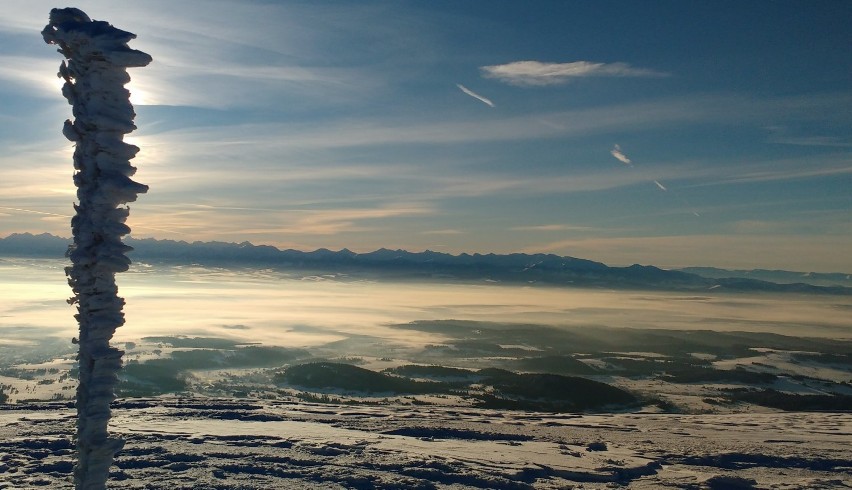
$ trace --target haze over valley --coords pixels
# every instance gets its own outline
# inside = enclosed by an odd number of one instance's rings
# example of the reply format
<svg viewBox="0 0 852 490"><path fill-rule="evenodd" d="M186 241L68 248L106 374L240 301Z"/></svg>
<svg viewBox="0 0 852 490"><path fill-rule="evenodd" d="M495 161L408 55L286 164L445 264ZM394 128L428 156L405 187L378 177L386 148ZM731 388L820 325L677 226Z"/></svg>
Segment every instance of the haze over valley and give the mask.
<svg viewBox="0 0 852 490"><path fill-rule="evenodd" d="M130 444L118 457L113 477L124 478L128 488L145 481L193 481L196 488L279 486L292 479L319 488L560 488L581 483L594 489L614 482L637 489L691 483L749 485L775 483L778 466L788 467L790 488L835 488L849 455L846 443L852 405L852 296L835 288L815 293L663 288L655 281L648 288L589 286L427 275L385 267L348 269L347 273L255 264L206 265L161 259L137 262L121 279L127 322L113 340L126 352L114 423ZM73 418L67 411L75 388L75 326L64 283L65 259L7 256L0 259L0 287L6 300L0 307L0 389L11 410L3 413L7 441L0 449L16 453L11 466L0 466L0 481L17 488L67 479L65 431ZM828 435L816 436L801 421L828 427ZM41 460L36 451L50 443L55 455ZM232 459L237 447L256 463ZM688 450L681 445L691 438L705 442ZM640 439L623 432L629 429L646 435ZM33 417L52 421L30 426ZM767 447L763 440L787 441ZM346 474L332 469L343 463Z"/></svg>

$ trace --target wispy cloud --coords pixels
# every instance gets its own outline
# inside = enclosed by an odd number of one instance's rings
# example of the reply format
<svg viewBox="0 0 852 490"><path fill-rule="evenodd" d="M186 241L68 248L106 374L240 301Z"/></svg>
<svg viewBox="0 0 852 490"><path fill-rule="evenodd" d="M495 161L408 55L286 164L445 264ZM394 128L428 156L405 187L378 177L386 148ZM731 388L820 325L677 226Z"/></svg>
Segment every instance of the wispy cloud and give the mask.
<svg viewBox="0 0 852 490"><path fill-rule="evenodd" d="M71 218L71 215L61 214L42 211L28 209L9 207L0 206L0 209L10 211L26 213L42 215L58 217L67 218ZM10 216L7 213L6 216Z"/></svg>
<svg viewBox="0 0 852 490"><path fill-rule="evenodd" d="M698 187L778 181L789 181L814 178L848 175L852 174L852 164L847 153L821 155L819 165L809 165L805 163L811 160L807 158L791 158L761 161L757 162L750 161L746 162L741 161L731 162L724 168L725 174L711 175L699 182L689 184L688 187Z"/></svg>
<svg viewBox="0 0 852 490"><path fill-rule="evenodd" d="M786 116L791 114L782 102L770 101L760 102L737 97L716 96L667 97L657 100L592 107L585 109L524 114L491 119L484 121L479 118L464 120L431 120L427 117L415 119L383 118L363 118L356 120L342 118L319 122L277 122L261 124L251 123L236 124L228 127L185 129L186 133L205 132L203 145L218 144L219 138L208 132L219 131L224 141L234 141L236 135L240 135L240 143L249 144L265 138L279 151L284 147L297 148L323 148L413 144L446 144L496 141L500 142L588 135L621 130L648 130L675 124L698 122L714 122L725 123L735 116L739 122L746 118L766 117L780 113L783 106ZM827 102L812 105L814 109L826 106ZM146 128L141 126L138 134L143 134ZM256 145L251 151L260 151Z"/></svg>
<svg viewBox="0 0 852 490"><path fill-rule="evenodd" d="M171 204L139 206L133 209L133 230L156 230L190 236L202 240L214 240L218 237L243 237L263 243L279 243L282 237L322 237L385 230L390 226L385 220L431 215L434 211L431 205L413 203L385 203L372 207L320 209L296 209L288 208L270 209L254 208L248 213L245 208L225 206L196 205L182 204ZM158 237L164 237L163 233L157 233Z"/></svg>
<svg viewBox="0 0 852 490"><path fill-rule="evenodd" d="M654 180L654 182L659 189L663 191L667 191L667 188L657 180Z"/></svg>
<svg viewBox="0 0 852 490"><path fill-rule="evenodd" d="M235 207L277 209L381 208L412 200L439 207L457 197L484 199L490 196L550 196L603 191L658 181L676 193L690 187L750 182L790 180L852 174L848 154L822 155L819 160L800 157L786 159L768 158L718 162L694 159L673 163L651 162L640 172L615 172L600 166L586 167L578 160L576 168L531 175L527 169L484 164L489 158L456 157L437 160L428 155L410 151L403 145L477 143L510 144L514 141L574 137L684 122L711 120L732 116L730 110L744 107L753 114L789 116L788 106L795 105L800 113L820 111L836 98L793 104L786 99L751 101L733 97L676 98L541 114L450 121L414 120L384 117L355 121L336 117L324 123L278 122L197 127L157 133L144 124L128 139L143 149L132 163L140 168L136 178L154 190L133 206L132 220L137 224L189 233L196 239L214 238L218 213L205 213L202 218L156 208L156 203L185 202L189 194L199 204L223 204ZM74 190L70 182L71 145L54 129L48 142L41 141L26 147L9 147L0 158L0 202L2 206L68 214ZM339 230L364 229L375 224L358 219L322 223L301 221L305 230L329 230L347 221ZM259 213L235 210L232 230ZM275 223L282 230L298 231L294 220ZM543 118L560 122L552 127L538 123ZM457 228L458 224L437 224L436 229ZM21 161L35 162L22 167Z"/></svg>
<svg viewBox="0 0 852 490"><path fill-rule="evenodd" d="M637 68L623 62L607 63L581 61L562 63L551 63L536 61L517 61L505 64L484 66L480 68L484 77L496 79L515 86L543 86L563 84L573 79L584 77L659 77L666 76L668 74L649 69Z"/></svg>
<svg viewBox="0 0 852 490"><path fill-rule="evenodd" d="M491 107L495 107L495 104L489 99L474 92L463 85L459 84L456 84L459 89L464 93L478 100Z"/></svg>
<svg viewBox="0 0 852 490"><path fill-rule="evenodd" d="M139 167L139 180L157 188L159 193L190 191L206 195L232 188L250 191L250 195L267 196L272 188L282 189L289 199L307 198L306 184L318 201L332 198L329 191L345 187L349 201L366 196L410 196L416 199L440 199L466 195L482 196L506 193L513 195L584 192L618 188L655 180L666 187L677 184L678 188L752 181L787 180L813 176L847 174L851 171L847 154L824 155L818 163L803 165L802 158L778 159L720 162L693 159L665 165L658 162L644 168L644 172L614 172L602 168L536 177L520 172L495 172L495 168L461 158L439 163L406 151L404 144L448 144L498 141L502 142L551 137L570 137L622 128L618 113L643 113L649 118L645 127L653 123L657 113L663 121L697 116L688 103L682 110L675 109L679 104L661 103L600 108L548 115L566 123L561 129L534 124L540 117L530 116L483 121L429 122L403 122L379 119L352 124L346 121L310 126L295 123L249 124L185 129L133 138L135 143L144 149L133 163ZM241 172L235 164L249 155L253 163L252 172ZM381 147L386 151L381 157L361 147ZM363 151L371 153L371 161L363 161L354 156ZM204 172L200 173L195 162L205 162ZM719 104L725 99L710 99Z"/></svg>
<svg viewBox="0 0 852 490"><path fill-rule="evenodd" d="M613 157L625 164L631 165L632 161L622 152L620 146L617 144L615 144L613 149L610 152Z"/></svg>
<svg viewBox="0 0 852 490"><path fill-rule="evenodd" d="M308 67L293 65L261 65L245 60L210 59L205 62L185 58L170 60L168 56L163 54L144 70L131 71L132 82L131 92L139 91L143 95L141 104L203 107L208 108L255 107L295 94L320 100L341 100L373 85L368 79L352 70Z"/></svg>
<svg viewBox="0 0 852 490"><path fill-rule="evenodd" d="M14 84L29 95L40 97L50 97L61 99L61 88L64 82L57 75L61 58L57 54L56 61L42 58L19 56L0 56L0 80Z"/></svg>
<svg viewBox="0 0 852 490"><path fill-rule="evenodd" d="M733 233L742 234L764 234L771 233L776 234L795 233L796 229L801 227L800 223L789 221L774 221L754 219L744 219L731 222L729 225Z"/></svg>
<svg viewBox="0 0 852 490"><path fill-rule="evenodd" d="M513 227L511 230L516 231L528 231L547 232L570 231L587 231L591 229L590 227L564 224L547 224L543 225L529 225Z"/></svg>
<svg viewBox="0 0 852 490"><path fill-rule="evenodd" d="M377 208L349 209L315 210L300 212L302 216L297 219L290 231L303 234L335 234L347 231L359 231L366 230L363 225L357 224L367 221L381 220L400 217L409 217L432 214L432 207L417 205L394 205Z"/></svg>
<svg viewBox="0 0 852 490"><path fill-rule="evenodd" d="M125 2L120 5L104 0L91 0L80 6L96 19L106 20L118 27L139 34L130 45L154 56L154 62L143 70L131 70L135 104L205 107L209 108L262 107L286 99L290 105L307 100L338 104L342 101L363 99L367 93L384 83L369 70L348 64L342 66L329 63L329 54L321 48L332 39L348 35L357 27L348 23L367 14L371 6L348 6L335 9L312 5L298 5L288 2L266 4L225 0L188 0L176 3L165 0L147 0L143 6ZM4 8L0 15L0 29L5 33L26 33L26 43L12 39L8 52L32 54L32 58L4 56L0 65L0 78L29 84L24 88L42 95L59 92L52 84L61 56L44 44L32 46L30 37L37 34L47 22L50 8L42 3L23 0L4 0ZM371 40L382 35L372 31L362 36ZM321 66L314 66L322 56ZM259 26L246 30L245 25Z"/></svg>
<svg viewBox="0 0 852 490"><path fill-rule="evenodd" d="M828 135L807 135L799 134L782 125L765 126L766 130L770 132L769 142L773 143L802 146L830 147L847 148L852 147L852 139L847 135L840 136Z"/></svg>
<svg viewBox="0 0 852 490"><path fill-rule="evenodd" d="M843 138L832 136L803 136L799 137L782 137L770 139L770 142L775 143L791 145L804 146L831 147L847 148L852 147L852 141L841 139Z"/></svg>

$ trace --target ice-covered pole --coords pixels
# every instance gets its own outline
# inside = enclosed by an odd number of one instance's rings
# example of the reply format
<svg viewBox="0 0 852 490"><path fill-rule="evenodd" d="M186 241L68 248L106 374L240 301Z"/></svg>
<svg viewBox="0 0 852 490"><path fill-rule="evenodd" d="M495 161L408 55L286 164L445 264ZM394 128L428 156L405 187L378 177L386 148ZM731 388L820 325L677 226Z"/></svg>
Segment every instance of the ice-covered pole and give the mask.
<svg viewBox="0 0 852 490"><path fill-rule="evenodd" d="M110 341L118 327L124 324L123 304L115 282L115 273L126 271L131 263L125 253L131 250L120 239L131 230L125 223L129 211L125 204L136 200L138 194L147 192L148 187L130 179L136 169L128 163L140 149L123 141L124 135L133 131L135 113L124 85L130 81L126 68L147 66L152 60L148 54L128 48L127 43L137 36L102 21L93 21L82 11L72 8L51 10L49 23L42 32L45 42L56 45L67 60L60 64L59 77L66 79L61 92L73 107L74 121L66 120L62 133L75 144L73 180L77 188L76 214L71 220L73 243L69 249L71 265L65 269L74 295L68 302L77 305L76 318L79 324L79 385L77 389L77 461L74 471L75 489L104 489L115 454L123 447L123 439L110 437L108 427L117 375L121 367L123 351L111 346Z"/></svg>

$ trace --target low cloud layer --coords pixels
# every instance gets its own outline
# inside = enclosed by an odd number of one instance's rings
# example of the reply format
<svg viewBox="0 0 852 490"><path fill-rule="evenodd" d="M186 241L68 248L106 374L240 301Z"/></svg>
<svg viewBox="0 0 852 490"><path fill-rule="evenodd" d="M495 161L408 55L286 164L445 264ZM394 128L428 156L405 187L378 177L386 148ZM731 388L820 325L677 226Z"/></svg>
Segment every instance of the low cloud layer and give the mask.
<svg viewBox="0 0 852 490"><path fill-rule="evenodd" d="M543 86L563 84L580 77L656 77L667 76L667 74L653 70L633 67L626 63L601 63L585 61L581 61L562 63L548 63L536 61L517 61L505 64L485 66L480 68L484 77L496 79L515 86Z"/></svg>

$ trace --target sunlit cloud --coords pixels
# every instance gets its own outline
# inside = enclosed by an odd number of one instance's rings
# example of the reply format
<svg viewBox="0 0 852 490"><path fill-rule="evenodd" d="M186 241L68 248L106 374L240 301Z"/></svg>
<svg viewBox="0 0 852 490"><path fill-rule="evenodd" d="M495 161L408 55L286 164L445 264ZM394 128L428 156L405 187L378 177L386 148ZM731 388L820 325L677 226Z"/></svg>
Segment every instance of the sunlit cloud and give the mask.
<svg viewBox="0 0 852 490"><path fill-rule="evenodd" d="M155 236L165 237L171 232L189 236L199 240L213 240L231 236L238 240L247 239L257 243L278 244L297 237L304 239L308 237L333 237L338 235L392 229L391 220L402 218L413 218L434 214L434 207L424 204L397 204L387 203L371 208L301 209L246 210L238 208L210 206L172 205L163 205L140 207L134 210L132 228L143 232L135 235L150 236L149 230L161 228Z"/></svg>
<svg viewBox="0 0 852 490"><path fill-rule="evenodd" d="M617 143L610 152L613 157L625 164L630 165L632 162L621 150L620 146Z"/></svg>
<svg viewBox="0 0 852 490"><path fill-rule="evenodd" d="M7 206L35 209L32 203L44 203L56 200L61 200L70 203L76 192L71 176L73 172L71 161L73 149L70 145L51 148L48 143L42 142L42 148L9 144L5 146L5 152L0 157L0 204ZM59 139L64 140L60 134Z"/></svg>
<svg viewBox="0 0 852 490"><path fill-rule="evenodd" d="M426 235L461 235L466 232L460 230L454 229L440 229L438 230L432 230L422 231L421 234Z"/></svg>
<svg viewBox="0 0 852 490"><path fill-rule="evenodd" d="M491 107L495 107L495 104L489 99L485 97L480 95L464 86L460 84L456 84L459 89L464 93L478 100Z"/></svg>
<svg viewBox="0 0 852 490"><path fill-rule="evenodd" d="M300 212L294 224L288 231L298 233L327 235L340 233L344 231L364 230L369 229L359 224L366 221L373 222L389 218L412 217L433 214L431 207L425 206L412 206L398 205L371 209L349 209L315 210Z"/></svg>
<svg viewBox="0 0 852 490"><path fill-rule="evenodd" d="M542 86L563 84L573 79L583 77L658 77L667 76L667 74L653 70L633 67L626 63L603 63L584 61L561 63L553 63L534 61L518 61L505 64L480 67L484 77L496 79L509 84L519 86Z"/></svg>

